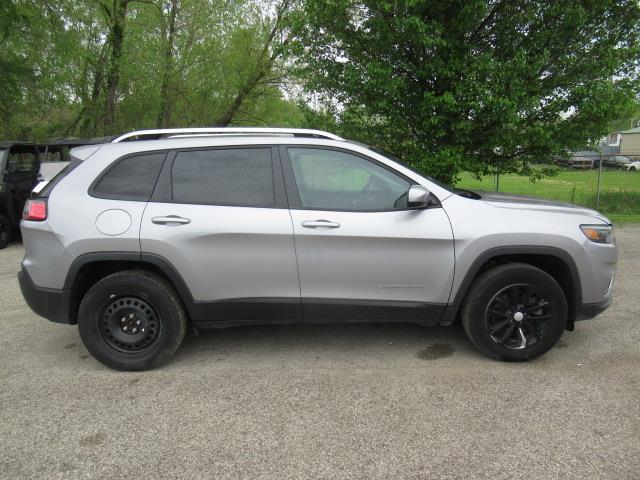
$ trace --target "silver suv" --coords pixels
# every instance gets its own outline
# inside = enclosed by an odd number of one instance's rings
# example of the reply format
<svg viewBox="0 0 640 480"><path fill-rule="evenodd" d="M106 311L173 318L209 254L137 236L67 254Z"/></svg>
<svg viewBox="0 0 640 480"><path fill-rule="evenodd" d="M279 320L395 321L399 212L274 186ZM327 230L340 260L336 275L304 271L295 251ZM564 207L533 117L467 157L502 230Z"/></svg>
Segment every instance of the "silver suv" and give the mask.
<svg viewBox="0 0 640 480"><path fill-rule="evenodd" d="M425 325L448 325L459 318L473 345L490 357L510 361L533 359L549 350L576 320L593 317L610 305L617 255L611 222L594 210L536 199L456 190L444 186L372 148L321 131L273 129L135 131L108 144L73 149L71 164L26 204L21 226L26 252L19 278L23 295L34 312L55 322L77 325L86 348L102 363L120 370L145 370L165 363L180 345L189 324L198 329L264 323L356 321L414 322Z"/></svg>

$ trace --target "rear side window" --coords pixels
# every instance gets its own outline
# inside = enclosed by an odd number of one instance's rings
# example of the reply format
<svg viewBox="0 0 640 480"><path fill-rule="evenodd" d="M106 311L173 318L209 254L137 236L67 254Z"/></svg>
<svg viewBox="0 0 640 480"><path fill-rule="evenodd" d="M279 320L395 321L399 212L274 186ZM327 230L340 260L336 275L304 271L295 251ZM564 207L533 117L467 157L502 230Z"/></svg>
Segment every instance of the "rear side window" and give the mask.
<svg viewBox="0 0 640 480"><path fill-rule="evenodd" d="M218 149L202 151L186 151L177 153L172 169L173 201L181 203L244 206L271 207L275 205L271 149L267 148L237 148L233 149Z"/></svg>
<svg viewBox="0 0 640 480"><path fill-rule="evenodd" d="M98 197L143 201L147 201L152 193L166 154L166 152L152 154L129 156L115 163L98 181L93 190L93 194Z"/></svg>

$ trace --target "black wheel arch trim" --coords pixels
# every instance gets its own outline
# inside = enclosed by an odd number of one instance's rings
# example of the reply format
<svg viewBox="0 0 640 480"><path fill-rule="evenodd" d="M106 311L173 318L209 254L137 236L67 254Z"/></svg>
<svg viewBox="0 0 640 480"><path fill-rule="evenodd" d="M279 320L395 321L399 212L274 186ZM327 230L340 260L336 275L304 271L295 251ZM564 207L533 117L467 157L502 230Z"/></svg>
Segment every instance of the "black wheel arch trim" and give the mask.
<svg viewBox="0 0 640 480"><path fill-rule="evenodd" d="M507 246L495 247L487 250L477 257L465 275L453 299L453 302L449 302L441 320L441 324L450 324L455 320L470 287L473 281L484 264L494 258L501 257L507 255L532 255L549 256L554 257L561 261L567 266L570 273L574 292L574 298L567 298L567 302L571 305L570 310L573 314L569 319L567 328L572 330L574 318L576 313L581 306L582 296L580 278L578 269L571 255L566 251L558 247L535 245L520 245L518 246Z"/></svg>
<svg viewBox="0 0 640 480"><path fill-rule="evenodd" d="M204 315L204 311L201 305L195 301L183 278L175 268L168 260L161 256L156 254L126 251L106 251L104 252L94 252L81 255L74 260L69 269L64 284L64 289L72 290L81 269L85 266L92 263L126 261L124 262L145 263L150 264L157 268L170 282L177 292L192 321L197 322L205 319Z"/></svg>
<svg viewBox="0 0 640 480"><path fill-rule="evenodd" d="M581 286L577 266L569 253L557 247L532 245L534 246L511 246L491 248L478 256L466 274L458 289L452 302L444 305L439 324L446 325L452 323L455 319L471 284L483 265L493 258L508 255L543 255L556 257L568 267L573 285L575 298L569 298L568 302L572 305L573 317L569 319L568 329L572 329L576 311L579 315L582 307L581 298ZM89 253L81 255L75 259L70 267L65 280L64 289L70 292L82 267L91 263L115 261L122 261L151 264L160 270L172 284L188 312L193 323L208 322L207 315L206 303L195 301L186 283L180 274L168 260L158 254L126 251L106 251ZM75 323L73 318L69 323Z"/></svg>

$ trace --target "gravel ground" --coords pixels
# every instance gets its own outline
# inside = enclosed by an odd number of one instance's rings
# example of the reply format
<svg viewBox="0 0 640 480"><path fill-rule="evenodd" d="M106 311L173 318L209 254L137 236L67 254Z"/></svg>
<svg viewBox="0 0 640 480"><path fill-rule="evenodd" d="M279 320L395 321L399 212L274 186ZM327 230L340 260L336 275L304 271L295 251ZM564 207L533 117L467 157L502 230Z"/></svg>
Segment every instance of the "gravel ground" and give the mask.
<svg viewBox="0 0 640 480"><path fill-rule="evenodd" d="M94 361L80 342L76 327L51 324L32 313L22 299L15 276L24 250L18 243L0 253L0 479L37 478L217 478L301 478L582 479L640 479L640 368L638 301L640 289L640 226L618 230L621 258L613 306L595 320L580 323L574 332L566 332L559 345L544 357L526 364L506 364L488 360L475 351L460 327L426 329L415 325L381 324L272 326L227 329L189 336L173 360L161 369L140 373L117 373Z"/></svg>

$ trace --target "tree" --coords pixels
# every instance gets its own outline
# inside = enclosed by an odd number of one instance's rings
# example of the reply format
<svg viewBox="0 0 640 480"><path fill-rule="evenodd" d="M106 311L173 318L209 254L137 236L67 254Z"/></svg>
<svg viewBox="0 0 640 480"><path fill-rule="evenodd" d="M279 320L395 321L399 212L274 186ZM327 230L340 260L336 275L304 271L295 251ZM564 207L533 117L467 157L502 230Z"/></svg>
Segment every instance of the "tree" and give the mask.
<svg viewBox="0 0 640 480"><path fill-rule="evenodd" d="M160 90L160 109L157 121L157 128L163 128L168 127L171 123L171 117L173 98L171 94L171 83L174 76L174 55L176 28L176 19L178 11L178 0L171 0L166 14L166 18L163 16L162 31L162 37L165 41L162 66L162 78Z"/></svg>
<svg viewBox="0 0 640 480"><path fill-rule="evenodd" d="M636 0L559 0L552 2L541 0L449 0L380 2L347 0L324 1L307 0L297 25L293 53L298 56L297 69L307 88L335 102L343 127L362 133L361 140L376 143L441 180L453 183L457 172L466 169L480 175L495 172L531 173L529 161L549 161L557 154L603 136L619 108L633 98L638 85L637 66L639 54L640 8Z"/></svg>
<svg viewBox="0 0 640 480"><path fill-rule="evenodd" d="M253 61L241 79L233 99L225 110L214 123L218 126L228 126L237 114L242 106L250 96L258 96L266 94L264 90L279 86L283 77L276 72L276 65L290 39L287 30L287 21L293 1L289 0L285 0L275 5L275 16L263 23L264 17L259 19L257 29L250 29L245 33L253 34L258 33L259 47L257 54L249 57Z"/></svg>

